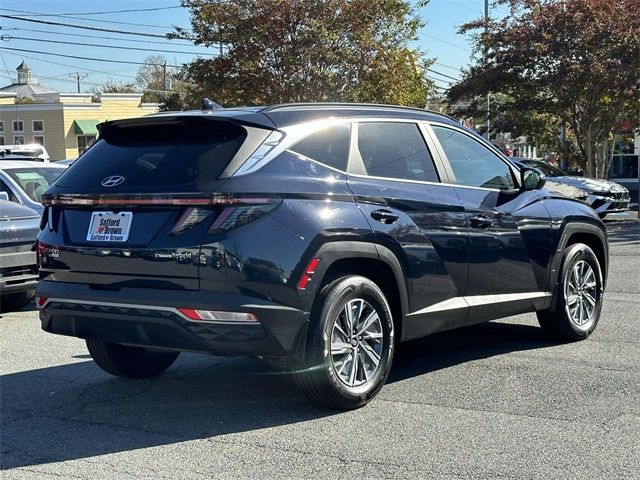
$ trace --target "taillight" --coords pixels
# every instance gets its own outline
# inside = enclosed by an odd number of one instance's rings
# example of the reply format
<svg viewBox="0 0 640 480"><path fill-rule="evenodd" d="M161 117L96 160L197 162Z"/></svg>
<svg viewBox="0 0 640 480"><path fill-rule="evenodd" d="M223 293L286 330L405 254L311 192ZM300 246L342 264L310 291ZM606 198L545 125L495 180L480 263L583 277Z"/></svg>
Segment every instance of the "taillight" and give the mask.
<svg viewBox="0 0 640 480"><path fill-rule="evenodd" d="M297 286L299 289L304 290L310 281L315 272L320 260L319 258L313 258L309 263L303 274L298 281Z"/></svg>
<svg viewBox="0 0 640 480"><path fill-rule="evenodd" d="M185 209L182 215L178 219L170 234L173 235L180 235L194 226L200 223L213 214L213 211L196 207L190 207Z"/></svg>
<svg viewBox="0 0 640 480"><path fill-rule="evenodd" d="M207 233L211 234L229 231L247 224L260 218L275 208L280 202L270 202L268 203L249 205L244 205L225 207L212 224Z"/></svg>
<svg viewBox="0 0 640 480"><path fill-rule="evenodd" d="M49 262L50 258L59 258L59 248L36 240L36 258L38 267L47 266Z"/></svg>

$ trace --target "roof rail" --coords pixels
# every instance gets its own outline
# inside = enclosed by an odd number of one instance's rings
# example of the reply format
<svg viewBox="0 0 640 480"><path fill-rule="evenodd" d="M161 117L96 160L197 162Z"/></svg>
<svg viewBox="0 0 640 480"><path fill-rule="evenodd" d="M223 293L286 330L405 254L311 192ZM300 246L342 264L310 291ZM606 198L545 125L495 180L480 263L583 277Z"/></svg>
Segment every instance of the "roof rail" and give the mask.
<svg viewBox="0 0 640 480"><path fill-rule="evenodd" d="M457 121L455 118L443 113L415 107L396 105L368 103L345 103L323 102L307 102L305 103L290 103L276 104L260 108L258 111L262 113L273 112L290 109L315 107L334 108L349 107L372 108L380 108L414 111L435 115L439 115Z"/></svg>

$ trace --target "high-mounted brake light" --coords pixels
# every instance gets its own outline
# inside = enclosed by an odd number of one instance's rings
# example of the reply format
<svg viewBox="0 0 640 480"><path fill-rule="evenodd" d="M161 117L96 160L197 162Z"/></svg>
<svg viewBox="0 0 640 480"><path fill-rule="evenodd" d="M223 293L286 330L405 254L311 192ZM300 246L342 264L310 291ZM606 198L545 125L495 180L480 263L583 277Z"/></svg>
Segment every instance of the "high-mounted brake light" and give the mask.
<svg viewBox="0 0 640 480"><path fill-rule="evenodd" d="M304 274L300 278L297 285L298 289L304 290L310 281L312 277L315 272L320 260L319 258L313 258L309 263L306 268Z"/></svg>

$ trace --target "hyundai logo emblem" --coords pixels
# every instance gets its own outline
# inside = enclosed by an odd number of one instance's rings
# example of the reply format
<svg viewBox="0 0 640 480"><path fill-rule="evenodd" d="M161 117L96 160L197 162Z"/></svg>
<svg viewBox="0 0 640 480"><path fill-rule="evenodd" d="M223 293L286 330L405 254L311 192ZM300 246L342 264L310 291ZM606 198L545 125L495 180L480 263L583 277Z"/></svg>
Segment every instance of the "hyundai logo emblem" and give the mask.
<svg viewBox="0 0 640 480"><path fill-rule="evenodd" d="M107 187L112 187L117 186L121 184L125 181L125 178L121 176L117 175L113 175L113 176L106 177L102 182L102 186Z"/></svg>

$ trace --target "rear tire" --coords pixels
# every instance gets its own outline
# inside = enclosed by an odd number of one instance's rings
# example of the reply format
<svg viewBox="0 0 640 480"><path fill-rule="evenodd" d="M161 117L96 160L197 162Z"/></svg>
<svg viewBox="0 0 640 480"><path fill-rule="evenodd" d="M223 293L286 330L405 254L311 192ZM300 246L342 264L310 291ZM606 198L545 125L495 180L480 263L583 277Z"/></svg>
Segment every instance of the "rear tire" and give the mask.
<svg viewBox="0 0 640 480"><path fill-rule="evenodd" d="M323 289L311 313L305 360L295 374L296 379L303 392L314 402L336 409L352 409L364 406L379 392L387 379L392 362L394 349L394 331L391 310L383 293L377 285L367 278L359 276L347 276L335 280Z"/></svg>
<svg viewBox="0 0 640 480"><path fill-rule="evenodd" d="M179 355L179 352L151 352L139 347L135 347L127 346L101 340L91 339L87 339L86 343L88 350L96 364L107 373L120 377L127 378L146 378L156 376L163 372L171 366Z"/></svg>
<svg viewBox="0 0 640 480"><path fill-rule="evenodd" d="M580 242L569 246L565 249L561 272L556 294L555 307L546 311L538 312L538 320L545 334L556 340L573 342L586 339L595 329L598 323L602 307L603 293L603 280L600 265L596 255L590 247Z"/></svg>
<svg viewBox="0 0 640 480"><path fill-rule="evenodd" d="M0 300L0 312L4 313L14 311L20 310L29 304L33 300L35 295L33 290L28 291L16 293L3 295Z"/></svg>

